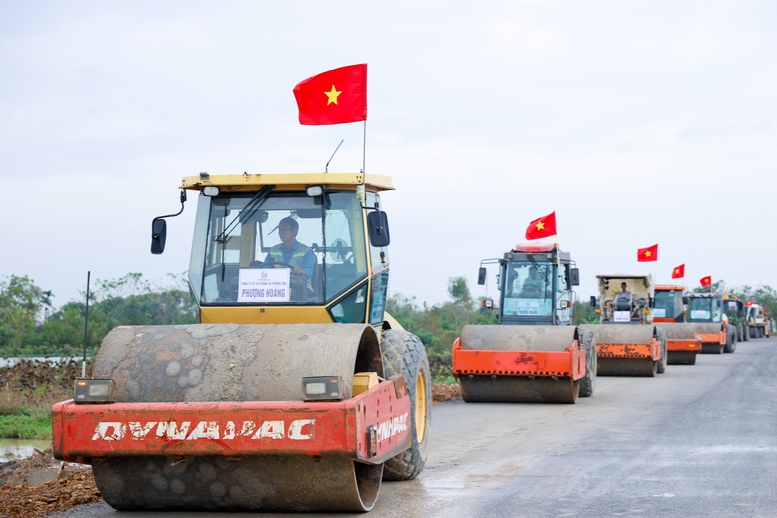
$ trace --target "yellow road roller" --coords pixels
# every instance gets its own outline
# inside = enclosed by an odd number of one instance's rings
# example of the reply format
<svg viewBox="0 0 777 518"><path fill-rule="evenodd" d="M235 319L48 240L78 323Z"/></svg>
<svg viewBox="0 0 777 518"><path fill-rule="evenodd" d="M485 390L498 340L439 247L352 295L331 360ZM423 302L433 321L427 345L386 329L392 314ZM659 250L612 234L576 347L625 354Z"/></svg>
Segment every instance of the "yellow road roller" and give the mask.
<svg viewBox="0 0 777 518"><path fill-rule="evenodd" d="M121 326L108 333L101 346L90 379L77 379L73 399L53 406L53 448L58 459L92 464L95 481L105 501L116 509L303 511L369 511L375 504L382 480L411 480L424 469L430 434L431 379L424 345L384 313L389 267L389 229L386 213L381 210L380 193L393 189L390 177L352 173L199 175L181 181L181 212L188 192L199 193L188 278L199 308L199 324L171 326ZM155 218L152 224L152 253L163 253L166 239L166 219L178 214Z"/></svg>

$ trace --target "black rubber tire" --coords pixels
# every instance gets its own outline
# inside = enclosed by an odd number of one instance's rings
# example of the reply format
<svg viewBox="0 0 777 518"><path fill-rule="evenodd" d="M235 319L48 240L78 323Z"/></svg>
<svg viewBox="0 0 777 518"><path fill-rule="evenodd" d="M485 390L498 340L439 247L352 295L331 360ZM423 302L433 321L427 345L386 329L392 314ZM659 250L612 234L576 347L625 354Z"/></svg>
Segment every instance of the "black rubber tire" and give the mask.
<svg viewBox="0 0 777 518"><path fill-rule="evenodd" d="M735 328L730 325L726 325L727 333L727 342L724 348L724 353L734 353L736 349L737 341L737 333Z"/></svg>
<svg viewBox="0 0 777 518"><path fill-rule="evenodd" d="M749 329L745 323L741 323L742 329L742 340L739 341L749 341L750 339L749 333Z"/></svg>
<svg viewBox="0 0 777 518"><path fill-rule="evenodd" d="M384 377L387 379L399 373L403 373L411 402L412 443L410 448L390 459L384 463L383 480L411 480L418 476L423 469L426 461L430 439L432 394L430 369L425 348L419 338L412 334L403 330L388 329L383 331L380 346L383 361ZM417 435L416 410L416 383L420 371L425 381L426 403L426 412L423 439L419 443Z"/></svg>
<svg viewBox="0 0 777 518"><path fill-rule="evenodd" d="M668 360L667 342L665 336L664 330L659 327L656 330L656 336L661 342L661 359L657 362L656 368L656 372L660 374L665 372Z"/></svg>
<svg viewBox="0 0 777 518"><path fill-rule="evenodd" d="M586 375L580 379L579 390L579 397L589 397L593 395L595 389L597 370L597 364L596 343L592 331L578 327L578 334L580 345L586 352Z"/></svg>
<svg viewBox="0 0 777 518"><path fill-rule="evenodd" d="M743 341L743 333L742 324L738 324L736 328L737 340L738 341L740 342Z"/></svg>

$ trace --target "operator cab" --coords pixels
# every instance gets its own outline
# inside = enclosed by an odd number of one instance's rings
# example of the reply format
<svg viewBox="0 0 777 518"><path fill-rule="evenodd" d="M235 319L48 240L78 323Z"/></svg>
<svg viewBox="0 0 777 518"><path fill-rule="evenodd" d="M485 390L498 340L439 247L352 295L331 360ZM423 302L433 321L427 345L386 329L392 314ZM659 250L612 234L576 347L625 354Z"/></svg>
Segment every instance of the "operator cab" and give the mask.
<svg viewBox="0 0 777 518"><path fill-rule="evenodd" d="M601 322L617 324L650 324L654 318L652 313L654 289L651 274L601 274L596 276L598 280L599 290L599 299L597 311L600 315ZM627 292L631 293L631 298L627 301L617 296L625 282ZM592 296L591 303L593 307L597 306L596 298Z"/></svg>
<svg viewBox="0 0 777 518"><path fill-rule="evenodd" d="M653 317L653 322L684 322L685 308L684 304L687 302L687 298L683 296L684 286L677 286L660 285L655 288L654 302L652 311Z"/></svg>
<svg viewBox="0 0 777 518"><path fill-rule="evenodd" d="M393 189L388 177L368 176L347 173L258 175L208 175L184 178L182 188L200 190L188 273L191 290L198 303L203 321L246 323L273 321L267 316L272 310L275 321L366 323L382 326L388 279L388 226L385 213L381 211L378 191ZM298 309L279 316L283 308ZM238 312L225 313L226 308L237 308ZM165 231L162 227L162 250ZM157 231L158 217L153 226Z"/></svg>
<svg viewBox="0 0 777 518"><path fill-rule="evenodd" d="M575 293L571 287L579 285L579 272L568 252L561 252L555 244L548 246L517 246L500 259L488 259L481 261L478 283L485 284L486 272L485 264L499 263L499 273L497 277L497 286L500 291L499 324L536 325L567 325L571 323ZM488 299L484 304L489 307Z"/></svg>
<svg viewBox="0 0 777 518"><path fill-rule="evenodd" d="M723 304L721 294L703 293L698 293L689 296L689 301L688 322L693 323L721 323L723 314Z"/></svg>

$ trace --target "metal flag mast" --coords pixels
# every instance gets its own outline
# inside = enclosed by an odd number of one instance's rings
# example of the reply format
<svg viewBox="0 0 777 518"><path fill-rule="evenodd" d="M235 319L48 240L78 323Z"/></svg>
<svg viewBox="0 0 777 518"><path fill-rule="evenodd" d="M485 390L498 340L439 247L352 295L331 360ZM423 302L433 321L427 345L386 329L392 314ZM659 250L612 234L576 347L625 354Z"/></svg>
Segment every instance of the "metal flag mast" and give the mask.
<svg viewBox="0 0 777 518"><path fill-rule="evenodd" d="M363 161L362 172L364 176L366 174L366 117L363 122ZM363 178L363 184L364 182L364 177Z"/></svg>
<svg viewBox="0 0 777 518"><path fill-rule="evenodd" d="M86 296L85 319L83 349L82 373L82 377L85 378L86 376L87 349L88 324L89 301L90 271L88 271L87 279Z"/></svg>

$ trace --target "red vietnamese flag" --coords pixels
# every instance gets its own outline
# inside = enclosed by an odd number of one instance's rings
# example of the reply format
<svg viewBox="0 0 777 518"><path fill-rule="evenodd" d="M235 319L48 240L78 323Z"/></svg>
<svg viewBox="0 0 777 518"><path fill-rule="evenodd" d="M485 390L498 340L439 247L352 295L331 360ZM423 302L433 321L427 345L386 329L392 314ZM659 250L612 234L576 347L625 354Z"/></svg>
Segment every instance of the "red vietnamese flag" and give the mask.
<svg viewBox="0 0 777 518"><path fill-rule="evenodd" d="M328 125L364 121L367 117L367 64L358 64L344 67L328 71L306 79L295 86L293 90L299 110L299 123L305 125Z"/></svg>
<svg viewBox="0 0 777 518"><path fill-rule="evenodd" d="M550 214L539 218L530 223L526 231L525 238L528 240L532 240L539 239L555 235L556 233L556 226L555 211Z"/></svg>
<svg viewBox="0 0 777 518"><path fill-rule="evenodd" d="M638 262L650 262L657 261L658 257L658 244L657 244L650 247L638 249Z"/></svg>
<svg viewBox="0 0 777 518"><path fill-rule="evenodd" d="M680 278L684 278L684 264L682 264L678 266L673 270L671 278L673 279Z"/></svg>
<svg viewBox="0 0 777 518"><path fill-rule="evenodd" d="M700 279L700 283L702 287L710 286L712 283L711 276L707 276Z"/></svg>

